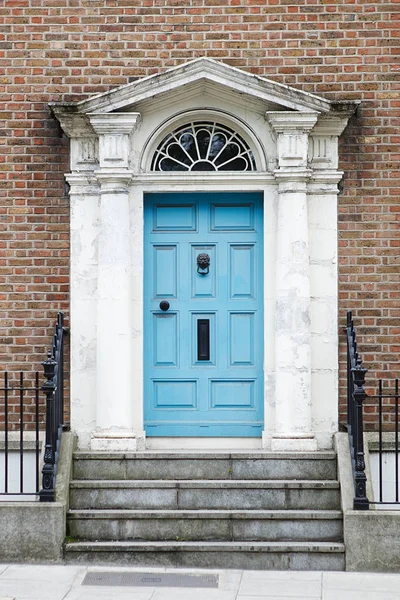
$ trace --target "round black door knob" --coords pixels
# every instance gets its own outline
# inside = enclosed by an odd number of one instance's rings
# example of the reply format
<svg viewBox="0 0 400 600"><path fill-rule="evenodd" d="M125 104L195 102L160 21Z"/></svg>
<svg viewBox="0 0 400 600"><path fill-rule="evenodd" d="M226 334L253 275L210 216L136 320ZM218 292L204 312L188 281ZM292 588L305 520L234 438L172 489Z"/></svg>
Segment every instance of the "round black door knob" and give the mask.
<svg viewBox="0 0 400 600"><path fill-rule="evenodd" d="M170 305L168 301L161 301L159 305L159 308L163 311L167 311L170 307Z"/></svg>

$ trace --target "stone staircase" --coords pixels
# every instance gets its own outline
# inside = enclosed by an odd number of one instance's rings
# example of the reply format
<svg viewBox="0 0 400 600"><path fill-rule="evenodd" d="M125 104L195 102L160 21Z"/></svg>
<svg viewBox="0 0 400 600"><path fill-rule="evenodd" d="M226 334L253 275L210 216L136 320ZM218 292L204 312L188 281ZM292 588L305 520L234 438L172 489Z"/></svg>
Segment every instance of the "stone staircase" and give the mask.
<svg viewBox="0 0 400 600"><path fill-rule="evenodd" d="M74 477L71 483L68 522L69 539L65 546L66 562L125 565L257 569L344 570L344 554L342 516L340 509L339 485L336 476L336 455L332 452L282 454L259 452L172 452L154 452L129 454L109 454L76 452L74 456Z"/></svg>

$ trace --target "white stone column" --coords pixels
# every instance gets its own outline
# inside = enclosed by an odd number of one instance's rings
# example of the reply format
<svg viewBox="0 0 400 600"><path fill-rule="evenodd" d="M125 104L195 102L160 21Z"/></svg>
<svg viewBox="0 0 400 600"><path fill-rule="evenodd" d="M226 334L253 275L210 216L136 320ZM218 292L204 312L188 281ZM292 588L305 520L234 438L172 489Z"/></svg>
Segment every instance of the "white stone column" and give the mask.
<svg viewBox="0 0 400 600"><path fill-rule="evenodd" d="M99 147L100 169L95 174L100 185L101 196L100 203L100 229L98 245L97 348L97 374L96 429L92 436L91 447L95 450L114 450L131 451L136 450L136 438L133 423L133 392L131 384L131 371L134 367L132 357L131 245L130 236L129 191L132 174L129 168L130 137L138 118L138 113L108 113L89 116L91 124L99 137Z"/></svg>
<svg viewBox="0 0 400 600"><path fill-rule="evenodd" d="M279 192L277 226L275 345L275 429L270 446L273 451L311 451L317 448L315 437L312 432L311 413L311 357L310 334L310 294L307 183L311 173L307 166L308 136L317 121L317 113L295 113L286 111L267 113L267 117L277 135L278 167L275 172Z"/></svg>
<svg viewBox="0 0 400 600"><path fill-rule="evenodd" d="M90 171L69 173L66 178L69 184L71 249L70 270L70 382L71 422L72 431L79 431L79 445L85 447L89 445L96 418L96 320L97 290L97 249L99 214L99 189L97 180Z"/></svg>

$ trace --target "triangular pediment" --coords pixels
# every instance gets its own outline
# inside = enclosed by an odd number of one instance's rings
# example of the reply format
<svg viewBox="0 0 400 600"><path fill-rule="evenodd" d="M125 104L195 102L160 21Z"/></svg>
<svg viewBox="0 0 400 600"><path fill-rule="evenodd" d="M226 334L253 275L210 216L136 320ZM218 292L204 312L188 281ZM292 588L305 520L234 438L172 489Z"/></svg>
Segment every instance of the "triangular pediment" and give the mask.
<svg viewBox="0 0 400 600"><path fill-rule="evenodd" d="M265 103L265 110L272 110L315 111L319 113L329 113L332 107L329 101L317 96L242 70L208 58L200 58L158 74L145 77L112 90L73 104L73 112L81 114L132 110L145 102L154 102L158 98L162 99L168 95L194 93L202 86L213 87L219 94L238 95L245 100ZM72 108L72 104L52 105L55 113L65 112Z"/></svg>

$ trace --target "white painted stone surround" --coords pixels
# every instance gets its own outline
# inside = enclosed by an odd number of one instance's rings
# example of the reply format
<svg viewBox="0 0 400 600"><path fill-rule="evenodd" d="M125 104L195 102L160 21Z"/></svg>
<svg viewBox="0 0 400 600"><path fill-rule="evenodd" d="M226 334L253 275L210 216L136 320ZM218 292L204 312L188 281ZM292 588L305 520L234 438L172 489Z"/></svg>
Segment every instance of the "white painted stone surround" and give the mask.
<svg viewBox="0 0 400 600"><path fill-rule="evenodd" d="M338 139L355 107L347 104L335 111L328 101L206 59L199 59L160 75L149 77L74 105L58 104L51 107L71 141L71 173L65 176L70 185L71 219L71 421L81 448L127 451L148 448L259 448L300 451L330 448L338 425L337 236L337 185L343 174L338 170ZM264 323L265 428L262 439L168 438L145 439L143 428L143 355L147 347L143 335L143 195L150 191L224 191L228 189L264 192ZM163 135L183 122L205 118L218 121L238 130L254 151L257 172L150 173L151 157Z"/></svg>

